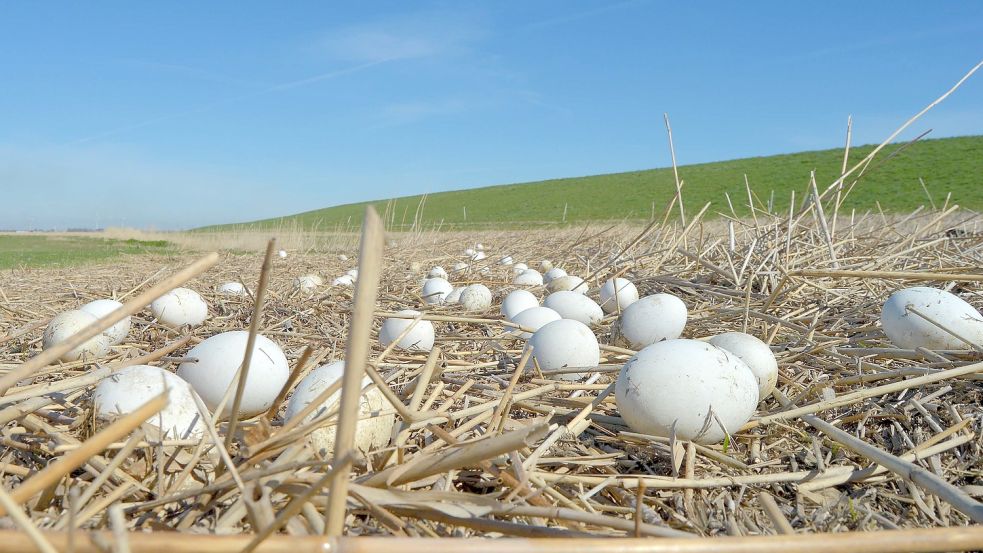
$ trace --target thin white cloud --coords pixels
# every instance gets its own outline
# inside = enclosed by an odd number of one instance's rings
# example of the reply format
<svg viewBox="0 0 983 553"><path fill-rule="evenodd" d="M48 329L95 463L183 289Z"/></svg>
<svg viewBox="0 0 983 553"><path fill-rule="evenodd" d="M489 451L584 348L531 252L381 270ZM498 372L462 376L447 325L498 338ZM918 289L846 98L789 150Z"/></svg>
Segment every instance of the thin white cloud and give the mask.
<svg viewBox="0 0 983 553"><path fill-rule="evenodd" d="M185 110L166 114L100 132L70 141L68 145L82 144L121 134L141 128L151 126L160 122L177 119L205 112L219 106L282 91L301 87L355 73L392 61L388 59L380 59L295 80L283 82L257 91L224 98Z"/></svg>
<svg viewBox="0 0 983 553"><path fill-rule="evenodd" d="M376 117L377 121L370 129L384 128L416 123L435 117L451 115L462 113L480 106L457 98L435 100L399 102L386 105L379 109Z"/></svg>
<svg viewBox="0 0 983 553"><path fill-rule="evenodd" d="M370 62L380 60L406 60L458 54L468 51L473 43L486 36L483 18L474 12L464 11L442 11L407 14L381 19L376 21L328 30L317 42L315 47L331 58L353 62Z"/></svg>

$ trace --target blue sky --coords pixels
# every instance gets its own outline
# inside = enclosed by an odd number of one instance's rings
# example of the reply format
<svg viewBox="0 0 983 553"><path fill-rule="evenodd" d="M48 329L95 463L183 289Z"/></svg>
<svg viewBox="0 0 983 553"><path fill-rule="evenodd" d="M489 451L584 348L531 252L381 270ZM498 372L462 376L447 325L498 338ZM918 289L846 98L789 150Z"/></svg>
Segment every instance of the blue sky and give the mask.
<svg viewBox="0 0 983 553"><path fill-rule="evenodd" d="M166 2L5 2L0 9L0 228L125 226L166 229L256 219L356 201L495 184L667 166L670 162L661 114L670 113L679 164L842 146L847 115L853 114L855 143L877 142L936 97L983 57L983 2L631 2L550 1L456 2L218 2L178 4ZM983 133L983 77L980 73L904 136L912 137L929 128L933 137Z"/></svg>

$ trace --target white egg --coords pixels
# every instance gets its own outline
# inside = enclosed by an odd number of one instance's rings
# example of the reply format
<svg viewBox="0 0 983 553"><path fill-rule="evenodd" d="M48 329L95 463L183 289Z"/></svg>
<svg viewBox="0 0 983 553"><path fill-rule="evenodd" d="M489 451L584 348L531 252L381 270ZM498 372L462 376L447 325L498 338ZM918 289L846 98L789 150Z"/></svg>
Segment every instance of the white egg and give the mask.
<svg viewBox="0 0 983 553"><path fill-rule="evenodd" d="M464 250L464 255L470 258L471 258L475 255L476 251L472 248L468 248Z"/></svg>
<svg viewBox="0 0 983 553"><path fill-rule="evenodd" d="M361 394L359 404L359 415L354 438L354 447L363 454L386 446L389 442L395 418L390 405L380 391L373 387ZM285 415L287 420L293 419L322 392L332 386L337 380L342 378L344 370L344 361L336 361L313 370L299 382L288 403ZM321 458L329 458L334 455L336 427L332 425L318 428L308 435L308 440ZM341 393L340 389L325 400L320 406L305 417L304 422L308 422L337 410ZM363 390L371 384L371 379L366 375L362 381ZM385 416L379 414L385 411L390 411Z"/></svg>
<svg viewBox="0 0 983 553"><path fill-rule="evenodd" d="M572 275L567 275L565 276L555 277L548 284L547 289L549 292L568 291L572 291L586 295L588 291L588 285L582 278Z"/></svg>
<svg viewBox="0 0 983 553"><path fill-rule="evenodd" d="M161 368L145 365L136 365L125 368L102 380L96 387L92 395L96 419L105 422L111 422L121 416L131 413L155 397L167 391L167 405L155 415L147 419L146 423L158 428L164 438L171 439L199 438L205 431L205 425L195 403L191 386L184 380Z"/></svg>
<svg viewBox="0 0 983 553"><path fill-rule="evenodd" d="M190 350L186 356L198 361L186 361L179 366L177 374L191 385L210 410L214 411L234 379L243 362L249 333L245 331L231 331L209 337ZM264 412L270 407L289 376L288 361L280 348L274 341L257 334L240 407L240 415L250 417ZM231 414L235 391L233 389L221 415L226 417Z"/></svg>
<svg viewBox="0 0 983 553"><path fill-rule="evenodd" d="M185 288L175 288L152 302L149 308L156 319L163 325L173 327L180 327L186 325L197 325L203 322L208 316L208 306L204 299L195 291Z"/></svg>
<svg viewBox="0 0 983 553"><path fill-rule="evenodd" d="M600 290L600 304L605 313L614 313L624 309L639 299L638 293L637 289L633 283L627 279L621 278L607 280L602 286Z"/></svg>
<svg viewBox="0 0 983 553"><path fill-rule="evenodd" d="M379 332L379 340L383 347L387 347L394 342L408 328L412 327L403 338L396 342L396 347L404 350L429 352L433 347L435 336L433 324L429 321L404 318L387 318L383 323ZM416 316L420 314L417 310L400 310L398 314Z"/></svg>
<svg viewBox="0 0 983 553"><path fill-rule="evenodd" d="M555 279L568 276L567 272L561 268L553 267L548 269L544 275L544 282L548 284L555 280Z"/></svg>
<svg viewBox="0 0 983 553"><path fill-rule="evenodd" d="M359 272L357 268L353 269L351 269L346 272L346 275L351 277L352 279L357 280Z"/></svg>
<svg viewBox="0 0 983 553"><path fill-rule="evenodd" d="M624 365L616 382L616 400L621 416L634 431L667 438L674 429L677 438L708 444L720 442L727 433L734 434L751 418L758 402L758 388L756 379L746 364L733 354L707 343L694 340L678 339L656 343L641 350Z"/></svg>
<svg viewBox="0 0 983 553"><path fill-rule="evenodd" d="M943 290L927 287L911 287L894 292L884 304L881 315L881 321L884 332L892 343L899 348L910 349L921 347L931 350L968 349L969 345L915 313L907 310L909 305L920 313L977 345L983 345L983 318L972 305L953 294Z"/></svg>
<svg viewBox="0 0 983 553"><path fill-rule="evenodd" d="M46 350L67 339L81 330L98 320L96 316L88 312L77 310L70 310L57 315L50 320L43 334L42 347ZM85 358L95 358L103 356L110 352L111 338L104 333L97 335L61 356L60 360L67 362L74 361Z"/></svg>
<svg viewBox="0 0 983 553"><path fill-rule="evenodd" d="M425 302L429 304L439 304L444 303L446 296L450 294L454 287L444 278L434 277L436 278L429 278L424 284L422 290L422 295Z"/></svg>
<svg viewBox="0 0 983 553"><path fill-rule="evenodd" d="M539 286L543 284L543 280L542 276L538 271L531 269L527 269L513 278L513 284L519 286Z"/></svg>
<svg viewBox="0 0 983 553"><path fill-rule="evenodd" d="M594 368L599 364L600 354L598 342L592 331L586 325L574 320L562 319L545 324L528 339L527 348L532 346L532 353L528 367L536 366L545 371L566 368ZM558 374L554 377L564 380L575 380L584 376L586 372Z"/></svg>
<svg viewBox="0 0 983 553"><path fill-rule="evenodd" d="M461 294L459 300L461 304L466 311L483 311L487 309L491 306L492 298L492 293L484 284L473 284L464 288Z"/></svg>
<svg viewBox="0 0 983 553"><path fill-rule="evenodd" d="M758 338L742 332L728 332L713 337L708 341L715 346L726 350L740 358L749 368L757 380L759 393L759 401L767 397L776 386L778 375L778 366L777 361L770 347Z"/></svg>
<svg viewBox="0 0 983 553"><path fill-rule="evenodd" d="M512 265L513 263L513 258L510 256L506 255L499 260L499 264L504 265Z"/></svg>
<svg viewBox="0 0 983 553"><path fill-rule="evenodd" d="M487 257L485 253L483 251L479 250L475 252L476 253L472 256L472 260L477 261L483 260Z"/></svg>
<svg viewBox="0 0 983 553"><path fill-rule="evenodd" d="M622 312L618 322L616 332L627 341L633 349L640 349L651 344L664 340L679 338L687 321L687 309L685 304L678 298L670 294L661 293L645 297L633 303Z"/></svg>
<svg viewBox="0 0 983 553"><path fill-rule="evenodd" d="M525 271L529 269L529 267L524 263L519 262L521 263L515 263L512 267L513 273L516 274L520 274Z"/></svg>
<svg viewBox="0 0 983 553"><path fill-rule="evenodd" d="M500 311L504 315L506 319L511 321L514 316L527 309L539 306L539 301L537 297L527 290L519 289L511 292L503 299Z"/></svg>
<svg viewBox="0 0 983 553"><path fill-rule="evenodd" d="M453 267L453 273L463 273L467 271L469 267L468 263L461 262L457 262Z"/></svg>
<svg viewBox="0 0 983 553"><path fill-rule="evenodd" d="M480 251L484 250L484 248L482 244L481 243L477 243L475 246L475 250Z"/></svg>
<svg viewBox="0 0 983 553"><path fill-rule="evenodd" d="M487 275L491 273L491 269L486 266L484 266L479 269L478 270L479 274L483 275Z"/></svg>
<svg viewBox="0 0 983 553"><path fill-rule="evenodd" d="M280 258L284 259L285 258L287 257L287 252L284 250L279 250L278 254Z"/></svg>
<svg viewBox="0 0 983 553"><path fill-rule="evenodd" d="M217 292L222 295L239 296L246 296L246 289L241 282L226 282L217 287Z"/></svg>
<svg viewBox="0 0 983 553"><path fill-rule="evenodd" d="M441 266L434 266L428 273L427 278L438 278L447 279L448 275L447 271Z"/></svg>
<svg viewBox="0 0 983 553"><path fill-rule="evenodd" d="M340 261L346 261L348 260L348 256L344 254L340 254L339 253L338 258Z"/></svg>
<svg viewBox="0 0 983 553"><path fill-rule="evenodd" d="M517 314L510 320L524 328L528 328L535 332L547 324L556 321L563 319L557 312L547 307L534 306L524 310ZM510 327L510 332L515 335L523 339L527 340L531 338L533 332L522 331L514 327Z"/></svg>
<svg viewBox="0 0 983 553"><path fill-rule="evenodd" d="M97 318L101 318L123 307L122 303L115 300L107 299L100 299L88 303L80 307L79 310L92 314ZM122 343L128 334L131 325L131 321L129 315L109 328L103 331L103 334L109 337L111 345L116 345Z"/></svg>
<svg viewBox="0 0 983 553"><path fill-rule="evenodd" d="M559 291L551 294L543 301L543 306L548 307L560 314L562 318L575 320L587 325L594 325L603 319L603 312L599 305L588 297L573 291Z"/></svg>
<svg viewBox="0 0 983 553"><path fill-rule="evenodd" d="M461 295L466 287L455 287L444 299L444 304L456 304L460 302Z"/></svg>
<svg viewBox="0 0 983 553"><path fill-rule="evenodd" d="M542 260L539 266L539 270L544 273L554 268L553 262L549 260Z"/></svg>
<svg viewBox="0 0 983 553"><path fill-rule="evenodd" d="M318 286L323 285L323 279L316 275L305 275L294 279L294 287L304 292L312 293Z"/></svg>
<svg viewBox="0 0 983 553"><path fill-rule="evenodd" d="M350 275L346 274L335 278L332 282L332 286L353 286L355 279Z"/></svg>

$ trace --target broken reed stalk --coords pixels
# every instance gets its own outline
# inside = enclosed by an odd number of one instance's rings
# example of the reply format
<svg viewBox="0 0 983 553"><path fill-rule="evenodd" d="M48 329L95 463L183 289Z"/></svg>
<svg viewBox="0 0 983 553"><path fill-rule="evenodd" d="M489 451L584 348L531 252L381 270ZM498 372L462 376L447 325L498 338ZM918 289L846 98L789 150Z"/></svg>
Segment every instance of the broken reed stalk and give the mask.
<svg viewBox="0 0 983 553"><path fill-rule="evenodd" d="M335 472L331 479L324 533L329 536L340 536L344 529L350 464L347 460L353 447L354 434L358 416L362 380L369 357L371 328L380 279L384 241L384 230L379 216L371 206L367 206L364 215L359 261L359 269L346 352L339 407L339 417L336 432L334 456L336 461Z"/></svg>
<svg viewBox="0 0 983 553"><path fill-rule="evenodd" d="M249 332L243 359L235 377L236 387L227 429L224 446L226 450L230 450L234 440L241 404L247 381L257 335L261 323L267 287L270 279L271 263L275 248L276 240L271 238L267 245L257 288L255 295L254 308L250 322ZM216 415L221 417L221 411Z"/></svg>
<svg viewBox="0 0 983 553"><path fill-rule="evenodd" d="M864 441L857 438L812 415L803 415L802 420L825 434L831 439L874 462L944 500L976 523L983 523L983 505L958 488L952 485L937 475L911 462L905 461Z"/></svg>
<svg viewBox="0 0 983 553"><path fill-rule="evenodd" d="M50 364L65 354L128 316L136 314L162 295L199 275L215 264L219 258L217 253L213 252L196 261L177 273L155 285L118 309L99 319L63 341L43 351L9 372L0 379L0 396L19 381L30 376L36 371Z"/></svg>
<svg viewBox="0 0 983 553"><path fill-rule="evenodd" d="M79 448L67 453L58 460L22 483L9 494L16 504L20 504L54 484L65 475L85 463L94 455L104 450L107 445L127 435L167 405L167 394L162 394L149 401L139 408L117 420L82 444ZM6 509L0 509L0 516L6 513Z"/></svg>

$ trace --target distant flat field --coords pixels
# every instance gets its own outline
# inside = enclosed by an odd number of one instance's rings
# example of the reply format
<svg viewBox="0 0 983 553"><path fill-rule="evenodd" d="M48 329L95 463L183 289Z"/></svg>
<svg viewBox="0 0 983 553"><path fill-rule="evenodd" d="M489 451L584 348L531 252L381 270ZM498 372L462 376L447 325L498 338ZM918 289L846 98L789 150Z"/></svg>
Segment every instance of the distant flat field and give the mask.
<svg viewBox="0 0 983 553"><path fill-rule="evenodd" d="M122 255L153 253L160 254L171 253L173 247L169 242L163 241L120 240L89 236L74 236L67 234L0 234L0 270L19 267L66 266L109 260Z"/></svg>
<svg viewBox="0 0 983 553"><path fill-rule="evenodd" d="M392 230L409 230L417 219L416 228L502 228L618 220L646 221L654 215L660 218L676 190L672 168L657 169L494 186L429 194L425 199L420 195L370 202L381 215L387 215L387 226ZM897 143L884 148L869 166L842 206L846 215L852 209L907 213L921 206L942 206L950 192L951 202L976 211L983 210L983 135L920 141L906 147ZM679 177L684 182L682 192L686 213L694 214L710 201L709 219L720 213L749 217L748 186L753 194L756 208L765 210L770 203L775 212L787 212L794 191L797 204L808 189L810 174L814 170L820 191L839 177L844 157L842 148L679 166ZM341 205L277 218L239 224L208 227L202 230L278 229L358 230L366 203ZM851 149L850 165L863 159L874 147L867 145ZM677 150L683 151L685 145L677 144Z"/></svg>

